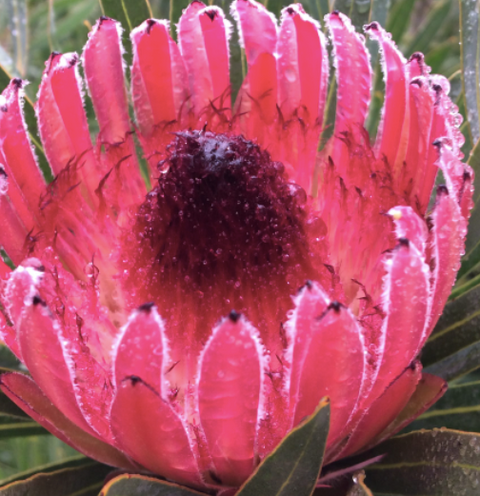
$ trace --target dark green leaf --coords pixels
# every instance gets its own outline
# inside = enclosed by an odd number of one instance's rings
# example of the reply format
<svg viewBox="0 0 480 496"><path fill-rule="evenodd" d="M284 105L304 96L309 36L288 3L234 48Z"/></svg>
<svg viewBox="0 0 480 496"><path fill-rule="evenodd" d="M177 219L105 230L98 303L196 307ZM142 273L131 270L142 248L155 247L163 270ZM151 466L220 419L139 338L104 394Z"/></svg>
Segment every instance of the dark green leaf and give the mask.
<svg viewBox="0 0 480 496"><path fill-rule="evenodd" d="M125 474L114 479L104 486L99 496L200 496L201 493L161 480L139 475L133 475Z"/></svg>
<svg viewBox="0 0 480 496"><path fill-rule="evenodd" d="M329 428L330 409L328 400L323 399L313 414L288 434L274 451L264 459L250 479L242 487L236 496L308 496L312 494L321 469L324 451Z"/></svg>
<svg viewBox="0 0 480 496"><path fill-rule="evenodd" d="M445 427L453 429L460 429L475 432L480 432L480 381L465 383L451 385L446 393L432 408L422 415L414 422L408 426L408 431L417 430L422 428Z"/></svg>
<svg viewBox="0 0 480 496"><path fill-rule="evenodd" d="M419 31L406 50L406 54L410 55L415 52L419 51L423 53L427 52L430 45L435 36L444 24L446 18L449 12L451 5L451 0L445 0L434 7L429 14L428 18L422 23L422 27Z"/></svg>
<svg viewBox="0 0 480 496"><path fill-rule="evenodd" d="M368 456L386 454L380 462L366 469L368 486L376 496L382 494L409 496L445 496L460 495L471 496L480 495L480 435L444 429L436 429L432 431L417 431L394 438L380 445L368 453Z"/></svg>
<svg viewBox="0 0 480 496"><path fill-rule="evenodd" d="M79 467L66 468L45 474L37 474L26 480L13 482L0 489L0 496L92 496L97 495L101 488L106 475L113 470L112 468L92 461L87 465L83 465Z"/></svg>
<svg viewBox="0 0 480 496"><path fill-rule="evenodd" d="M18 473L6 479L0 480L0 487L2 487L18 481L22 481L40 473L44 474L58 471L63 469L77 467L86 466L84 465L92 466L92 460L82 455L76 455L78 456L71 457L60 462L56 462L36 467L30 470Z"/></svg>
<svg viewBox="0 0 480 496"><path fill-rule="evenodd" d="M4 439L8 438L38 435L47 435L49 434L45 429L35 422L31 421L32 422L23 422L0 424L0 439Z"/></svg>
<svg viewBox="0 0 480 496"><path fill-rule="evenodd" d="M410 18L415 4L415 0L399 0L394 5L390 11L387 21L387 31L391 33L393 39L397 44L401 41L410 24Z"/></svg>
<svg viewBox="0 0 480 496"><path fill-rule="evenodd" d="M477 286L465 292L457 298L448 302L440 319L422 352L422 363L427 367L426 371L442 377L449 380L480 366L480 360L475 364L476 351L471 355L468 350L473 351L472 347L477 347L480 343L480 308L478 303L480 296L480 287ZM462 353L462 361L460 357L459 353ZM459 361L456 365L454 360ZM465 351L469 357L465 356Z"/></svg>
<svg viewBox="0 0 480 496"><path fill-rule="evenodd" d="M26 414L17 406L4 394L0 392L0 414L18 418L23 419L29 419L28 415Z"/></svg>
<svg viewBox="0 0 480 496"><path fill-rule="evenodd" d="M2 367L9 370L20 370L20 362L16 356L11 352L7 346L0 344L0 371Z"/></svg>
<svg viewBox="0 0 480 496"><path fill-rule="evenodd" d="M426 372L439 376L448 381L455 379L475 370L480 367L480 342L477 342L444 359L425 368Z"/></svg>
<svg viewBox="0 0 480 496"><path fill-rule="evenodd" d="M461 60L462 64L464 89L469 127L473 141L477 142L480 137L480 129L479 110L480 110L478 81L479 67L479 49L478 45L479 39L479 21L478 4L477 0L460 0L460 24L461 46Z"/></svg>

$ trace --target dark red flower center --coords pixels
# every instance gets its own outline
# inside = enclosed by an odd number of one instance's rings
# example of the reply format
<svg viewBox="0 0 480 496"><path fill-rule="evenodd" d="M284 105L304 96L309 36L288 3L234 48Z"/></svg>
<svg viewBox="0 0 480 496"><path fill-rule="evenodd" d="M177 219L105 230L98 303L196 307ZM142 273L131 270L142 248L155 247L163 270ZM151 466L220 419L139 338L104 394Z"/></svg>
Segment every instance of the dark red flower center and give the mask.
<svg viewBox="0 0 480 496"><path fill-rule="evenodd" d="M319 252L325 234L323 222L309 215L307 197L303 189L287 180L282 163L272 161L269 154L254 143L242 137L198 131L179 132L167 149L167 158L159 164L159 181L138 211L135 228L127 243L134 239L131 251L129 282L134 289L136 302L154 301L170 325L180 325L179 332L183 333L188 327L200 341L209 335L214 324L233 309L242 313L262 331L275 327L275 340L278 340L280 324L292 304L290 297L306 279L319 279L318 260L324 259Z"/></svg>

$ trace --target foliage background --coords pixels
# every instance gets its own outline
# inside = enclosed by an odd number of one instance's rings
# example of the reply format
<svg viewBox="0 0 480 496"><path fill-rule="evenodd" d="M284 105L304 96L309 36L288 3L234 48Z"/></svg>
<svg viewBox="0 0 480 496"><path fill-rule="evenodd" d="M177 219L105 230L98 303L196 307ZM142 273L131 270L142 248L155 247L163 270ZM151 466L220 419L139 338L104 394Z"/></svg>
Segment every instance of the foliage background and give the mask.
<svg viewBox="0 0 480 496"><path fill-rule="evenodd" d="M426 413L410 428L443 426L480 432L480 382L475 372L480 366L480 231L479 222L467 244L467 253L449 305L424 353L423 362L427 368L450 381L450 391L433 410ZM457 103L465 119L462 127L466 140L463 151L474 167L480 162L480 152L474 146L475 130L466 119L466 98L462 81L460 30L461 7L475 10L478 21L478 1L472 0L304 0L304 7L314 17L321 20L328 11L337 9L350 14L358 30L370 20L377 20L387 28L406 57L417 51L423 52L433 73L443 74L450 79L452 100ZM52 51L81 51L89 30L99 16L121 8L125 0L92 0L0 0L0 75L0 86L5 86L9 76L27 79L32 83L26 88L27 97L34 103L45 62ZM40 465L62 463L64 467L74 465L82 459L75 451L51 436L18 412L11 415L0 414L0 487ZM151 0L145 3L140 0L137 15L150 14L157 18L169 18L174 25L188 0ZM376 45L368 42L375 70L372 108L366 125L374 137L383 98L383 86ZM245 71L245 60L234 33L231 43L233 93L238 89ZM20 366L6 349L0 347L0 366L15 368ZM282 7L290 3L282 0L263 0L264 4L278 15ZM97 127L92 108L87 97L86 102L91 132L95 135ZM218 4L228 12L229 0L209 0L209 4ZM327 113L331 124L334 117L334 97ZM128 36L124 37L126 60L130 60ZM464 29L464 46L478 44L476 39L467 39ZM27 119L35 140L34 121Z"/></svg>

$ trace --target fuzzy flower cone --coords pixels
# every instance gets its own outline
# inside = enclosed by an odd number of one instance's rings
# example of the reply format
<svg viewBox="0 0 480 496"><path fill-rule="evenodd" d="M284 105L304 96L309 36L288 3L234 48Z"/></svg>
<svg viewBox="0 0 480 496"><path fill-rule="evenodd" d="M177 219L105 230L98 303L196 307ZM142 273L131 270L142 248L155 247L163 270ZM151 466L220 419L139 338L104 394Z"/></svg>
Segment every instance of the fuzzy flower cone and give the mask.
<svg viewBox="0 0 480 496"><path fill-rule="evenodd" d="M336 115L332 138L318 152L329 78L328 44L318 25L297 3L283 10L280 22L254 0L237 0L231 5L249 70L235 101L231 102L228 43L231 27L221 9L195 1L184 11L178 26L178 45L171 38L167 21L149 19L132 31L133 61L129 96L125 89L120 24L102 17L90 33L82 55L53 53L47 62L36 105L41 140L55 179L47 185L37 164L22 116L22 80L13 80L0 97L0 244L17 269L1 264L1 337L31 374L7 373L1 376L1 391L54 435L93 459L131 471L152 473L198 489L238 488L292 428L313 412L323 397L330 398L331 420L325 457L327 463L364 450L397 431L427 408L446 390L443 380L423 373L417 357L442 311L459 268L472 198L472 170L461 161L460 117L450 99L447 79L431 74L420 53L406 61L382 27L372 22L364 31L380 45L386 86L384 109L374 145L364 127L369 108L372 74L364 38L355 32L348 18L334 11L326 17L337 84ZM85 83L101 129L92 144L83 103ZM409 402L418 386L427 391L421 404ZM445 179L430 204L438 168ZM140 167L136 152L140 143L147 164ZM129 116L127 99L133 101L134 119Z"/></svg>

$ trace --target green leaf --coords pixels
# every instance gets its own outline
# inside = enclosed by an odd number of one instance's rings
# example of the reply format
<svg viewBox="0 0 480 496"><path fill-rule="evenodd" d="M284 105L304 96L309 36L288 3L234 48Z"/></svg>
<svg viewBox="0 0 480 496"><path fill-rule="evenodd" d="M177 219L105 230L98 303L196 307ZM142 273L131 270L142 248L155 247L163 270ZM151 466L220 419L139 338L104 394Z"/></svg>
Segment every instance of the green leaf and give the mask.
<svg viewBox="0 0 480 496"><path fill-rule="evenodd" d="M442 426L453 429L460 429L475 432L480 432L480 381L464 383L451 385L446 393L432 408L422 415L414 422L408 426L408 431Z"/></svg>
<svg viewBox="0 0 480 496"><path fill-rule="evenodd" d="M18 473L6 479L0 480L0 488L18 481L22 481L40 473L44 474L54 472L68 468L79 467L87 465L92 466L92 460L82 455L77 455L61 461L62 462L55 462L39 466L23 472Z"/></svg>
<svg viewBox="0 0 480 496"><path fill-rule="evenodd" d="M463 376L479 368L480 364L480 342L475 342L475 343L465 348L454 354L449 356L438 362L428 366L424 370L429 373L442 377L445 381L450 381Z"/></svg>
<svg viewBox="0 0 480 496"><path fill-rule="evenodd" d="M440 3L439 3L433 8L417 34L408 47L405 53L408 55L418 51L424 53L427 51L435 36L443 26L448 15L451 5L451 0L446 0Z"/></svg>
<svg viewBox="0 0 480 496"><path fill-rule="evenodd" d="M9 416L14 418L25 419L30 419L30 417L14 403L4 394L0 392L0 415L5 416Z"/></svg>
<svg viewBox="0 0 480 496"><path fill-rule="evenodd" d="M92 461L90 463L79 467L66 468L48 473L42 473L34 475L26 480L18 481L9 484L0 489L0 496L25 496L29 495L42 496L93 496L97 495L107 474L112 471L112 468Z"/></svg>
<svg viewBox="0 0 480 496"><path fill-rule="evenodd" d="M480 308L479 304L480 294L480 286L476 286L462 294L457 298L448 302L432 334L428 340L422 352L422 360L427 372L437 375L447 380L451 380L480 366L480 357L477 350L480 346Z"/></svg>
<svg viewBox="0 0 480 496"><path fill-rule="evenodd" d="M479 21L478 4L477 0L460 0L460 25L461 47L461 57L464 89L469 127L473 141L477 142L480 137L480 122L479 118L480 104L480 98L478 85L479 71Z"/></svg>
<svg viewBox="0 0 480 496"><path fill-rule="evenodd" d="M264 459L251 477L240 489L236 496L310 496L314 490L322 465L323 458L329 427L330 410L328 399L323 398L315 412L289 433L272 453Z"/></svg>
<svg viewBox="0 0 480 496"><path fill-rule="evenodd" d="M48 435L49 433L41 426L37 423L33 421L29 422L23 422L0 424L0 439L38 435Z"/></svg>
<svg viewBox="0 0 480 496"><path fill-rule="evenodd" d="M98 496L200 496L202 493L161 480L139 475L134 475L126 474L115 478L105 485Z"/></svg>
<svg viewBox="0 0 480 496"><path fill-rule="evenodd" d="M368 457L376 455L387 454L380 462L366 469L368 486L376 496L386 495L419 496L445 496L460 495L471 496L480 495L480 435L472 433L443 429L435 429L431 431L417 431L394 438L380 445L368 453Z"/></svg>
<svg viewBox="0 0 480 496"><path fill-rule="evenodd" d="M400 43L410 24L410 18L415 4L415 0L399 0L394 5L389 13L386 30L392 34L392 38L397 44Z"/></svg>

